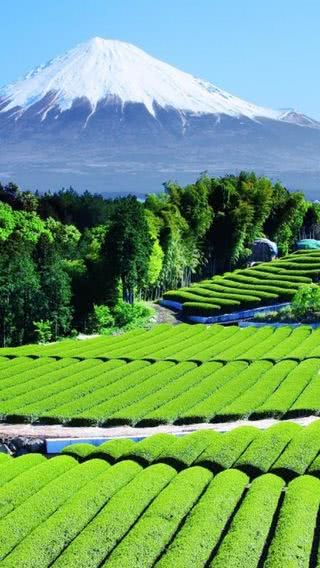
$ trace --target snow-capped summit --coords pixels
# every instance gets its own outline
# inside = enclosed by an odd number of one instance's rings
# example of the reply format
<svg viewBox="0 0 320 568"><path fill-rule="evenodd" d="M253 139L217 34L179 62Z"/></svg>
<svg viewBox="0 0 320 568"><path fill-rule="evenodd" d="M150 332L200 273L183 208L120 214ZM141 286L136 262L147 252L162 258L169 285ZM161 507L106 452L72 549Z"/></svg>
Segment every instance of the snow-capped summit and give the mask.
<svg viewBox="0 0 320 568"><path fill-rule="evenodd" d="M71 185L80 190L87 189L106 192L141 193L159 190L164 180L175 179L182 183L193 181L204 169L215 176L242 170L254 170L281 180L291 186L309 188L317 192L320 186L320 124L296 111L273 110L249 103L222 90L209 82L200 79L156 59L135 46L120 41L103 39L96 37L39 67L18 81L0 89L0 182L12 180L27 188L44 190Z"/></svg>
<svg viewBox="0 0 320 568"><path fill-rule="evenodd" d="M46 104L41 109L43 120L50 109L58 107L60 111L69 110L76 99L88 99L93 113L100 101L115 98L123 103L142 103L148 110L150 114L155 115L155 105L164 108L173 108L182 112L210 114L222 114L234 116L277 118L278 112L260 107L242 100L210 84L154 58L135 46L121 41L103 39L95 37L32 71L22 79L0 90L1 111L15 110L18 116L28 108L46 97Z"/></svg>
<svg viewBox="0 0 320 568"><path fill-rule="evenodd" d="M320 123L314 119L292 108L287 109L282 109L279 115L279 120L292 123L297 125L310 127L313 128L320 128Z"/></svg>

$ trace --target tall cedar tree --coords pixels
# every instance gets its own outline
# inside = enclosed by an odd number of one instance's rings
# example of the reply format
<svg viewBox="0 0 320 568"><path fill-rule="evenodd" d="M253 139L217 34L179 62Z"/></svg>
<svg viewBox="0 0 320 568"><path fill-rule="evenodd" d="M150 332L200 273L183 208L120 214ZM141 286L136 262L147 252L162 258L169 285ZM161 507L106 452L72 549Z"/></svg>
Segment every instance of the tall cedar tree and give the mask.
<svg viewBox="0 0 320 568"><path fill-rule="evenodd" d="M149 260L152 250L152 243L146 218L143 204L138 201L136 197L131 196L115 200L115 209L111 218L110 227L106 237L104 248L104 268L106 276L106 280L111 282L114 293L120 283L121 286L123 299L130 303L134 302L135 291L142 288L146 284L148 276Z"/></svg>

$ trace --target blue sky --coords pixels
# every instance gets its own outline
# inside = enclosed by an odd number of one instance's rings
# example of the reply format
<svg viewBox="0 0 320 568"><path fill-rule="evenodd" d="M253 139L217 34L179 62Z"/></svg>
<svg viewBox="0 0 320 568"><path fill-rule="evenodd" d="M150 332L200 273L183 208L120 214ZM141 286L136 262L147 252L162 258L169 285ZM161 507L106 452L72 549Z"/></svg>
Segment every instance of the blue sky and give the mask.
<svg viewBox="0 0 320 568"><path fill-rule="evenodd" d="M0 85L6 84L24 74L37 65L94 36L124 40L135 44L151 54L181 69L207 80L234 94L258 104L276 108L293 107L320 120L320 75L319 71L320 41L319 27L320 15L320 0L94 0L2 0L0 8L1 18L0 51Z"/></svg>

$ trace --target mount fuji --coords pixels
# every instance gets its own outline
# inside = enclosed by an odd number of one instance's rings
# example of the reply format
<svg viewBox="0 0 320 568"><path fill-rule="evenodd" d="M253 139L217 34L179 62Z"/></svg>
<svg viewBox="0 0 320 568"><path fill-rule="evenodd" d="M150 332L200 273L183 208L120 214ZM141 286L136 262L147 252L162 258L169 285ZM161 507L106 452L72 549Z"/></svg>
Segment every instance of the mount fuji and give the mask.
<svg viewBox="0 0 320 568"><path fill-rule="evenodd" d="M93 38L30 72L22 79L0 89L0 181L15 180L24 187L45 190L71 184L79 190L87 189L110 193L143 193L159 190L163 181L175 179L182 183L194 180L202 170L207 170L212 174L234 173L247 168L280 179L293 188L302 186L311 196L320 185L320 123L292 109L278 111L258 106L231 95L208 82L194 77L152 57L133 45L119 41Z"/></svg>

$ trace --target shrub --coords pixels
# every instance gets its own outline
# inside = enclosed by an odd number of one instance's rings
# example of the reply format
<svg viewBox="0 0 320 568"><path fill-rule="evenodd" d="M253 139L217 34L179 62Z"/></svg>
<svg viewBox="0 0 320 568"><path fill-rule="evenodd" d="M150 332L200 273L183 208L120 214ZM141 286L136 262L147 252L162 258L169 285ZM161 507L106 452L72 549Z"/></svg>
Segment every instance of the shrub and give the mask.
<svg viewBox="0 0 320 568"><path fill-rule="evenodd" d="M223 410L217 414L223 419L234 420L247 418L253 411L267 400L279 386L291 370L296 367L297 363L292 361L282 361L267 371L261 379L249 390L238 397L228 405L222 409Z"/></svg>
<svg viewBox="0 0 320 568"><path fill-rule="evenodd" d="M51 481L69 469L75 467L75 460L68 456L60 456L49 460L44 460L35 467L32 467L24 471L5 485L0 488L0 518L4 518L9 513Z"/></svg>
<svg viewBox="0 0 320 568"><path fill-rule="evenodd" d="M115 487L113 493L118 490L111 500L104 506L90 523L86 522L81 533L62 553L55 563L56 568L66 567L71 568L94 568L98 566L102 566L105 559L120 541L124 543L127 539L123 539L134 524L134 531L140 522L136 522L145 510L150 511L157 509L157 504L162 495L166 495L165 491L173 485L173 491L169 492L168 499L164 499L172 512L172 500L178 496L182 488L180 484L174 484L169 482L177 478L176 471L172 468L164 464L156 464L143 470L121 489ZM90 517L85 514L85 505L88 496L82 496L82 501L78 492L79 497L72 500L73 511L68 506L63 515L55 515L57 522L61 517L69 534L74 533L77 521L76 516L70 516L72 512L76 515L77 511L82 512L84 517ZM141 467L128 460L112 466L111 471L113 475L113 484L117 485L117 471L125 473L131 466ZM51 522L51 528L57 526L62 540L67 541L63 532L63 527ZM64 548L64 543L55 538L56 548ZM144 546L144 539L136 543ZM47 547L47 556L53 556ZM71 518L74 526L69 528ZM126 561L122 566L130 566ZM49 536L49 531L47 531L47 539ZM160 510L162 501L160 501Z"/></svg>
<svg viewBox="0 0 320 568"><path fill-rule="evenodd" d="M9 566L16 567L32 568L36 566L49 566L58 558L56 565L59 566L61 560L63 563L63 551L81 532L85 533L85 528L107 503L115 493L119 494L121 489L137 476L141 469L139 465L132 462L123 462L107 468L105 462L99 461L102 467L102 473L89 482L61 507L51 515L47 521L39 526L16 547L5 561ZM80 563L81 558L79 554L76 566L85 565ZM66 566L73 566L72 562ZM89 463L93 464L95 459Z"/></svg>
<svg viewBox="0 0 320 568"><path fill-rule="evenodd" d="M37 339L37 342L41 344L50 342L52 338L52 324L53 323L48 320L42 320L38 321L33 322L35 334Z"/></svg>
<svg viewBox="0 0 320 568"><path fill-rule="evenodd" d="M212 430L200 430L195 432L194 432L189 435L176 438L175 442L164 450L157 459L161 462L167 463L179 469L191 465L208 446L216 437L220 437L222 435Z"/></svg>
<svg viewBox="0 0 320 568"><path fill-rule="evenodd" d="M297 435L293 437L292 441L290 443L274 464L271 470L287 478L291 478L305 473L319 452L320 450L320 420L306 427L303 427Z"/></svg>
<svg viewBox="0 0 320 568"><path fill-rule="evenodd" d="M279 418L287 412L295 402L300 394L312 379L318 375L319 369L319 361L316 359L307 359L300 364L290 372L280 385L262 405L254 411L252 417L256 418L268 417L270 416Z"/></svg>
<svg viewBox="0 0 320 568"><path fill-rule="evenodd" d="M133 459L144 465L148 465L152 463L165 451L173 445L177 438L173 435L164 433L160 433L148 437L133 445L132 447L122 454L121 459Z"/></svg>
<svg viewBox="0 0 320 568"><path fill-rule="evenodd" d="M320 310L320 286L313 284L301 286L294 296L292 303L292 310L294 315L300 319L306 319L315 315L315 314L319 314Z"/></svg>
<svg viewBox="0 0 320 568"><path fill-rule="evenodd" d="M4 485L24 473L28 470L44 462L45 458L40 454L27 454L12 460L11 459L9 465L6 461L4 466L3 461L1 465L0 488Z"/></svg>
<svg viewBox="0 0 320 568"><path fill-rule="evenodd" d="M91 323L92 331L95 332L101 333L105 332L108 328L112 328L115 324L115 320L113 316L109 307L105 305L96 305L95 303L93 310L93 314Z"/></svg>
<svg viewBox="0 0 320 568"><path fill-rule="evenodd" d="M112 463L116 461L120 458L125 454L137 446L137 443L130 439L114 439L105 442L98 446L94 448L89 458L99 458L104 459Z"/></svg>
<svg viewBox="0 0 320 568"><path fill-rule="evenodd" d="M261 432L243 454L239 457L234 466L244 471L251 476L256 476L263 473L267 473L274 463L279 457L290 442L301 430L302 427L293 423L280 423L272 426Z"/></svg>
<svg viewBox="0 0 320 568"><path fill-rule="evenodd" d="M112 312L116 326L127 330L132 329L138 327L144 326L147 322L154 314L154 310L145 304L141 302L137 302L133 304L129 304L125 302L121 301L117 303Z"/></svg>
<svg viewBox="0 0 320 568"><path fill-rule="evenodd" d="M8 515L4 519L0 520L0 561L29 534L48 519L61 506L79 490L93 479L102 473L108 466L97 460L94 460L89 463L78 465L76 464L61 475L47 484Z"/></svg>
<svg viewBox="0 0 320 568"><path fill-rule="evenodd" d="M252 442L253 440L261 435L261 431L252 426L242 426L228 432L221 434L215 438L198 458L195 463L208 468L214 471L226 469L230 468L242 454Z"/></svg>
<svg viewBox="0 0 320 568"><path fill-rule="evenodd" d="M71 444L63 448L61 453L64 454L71 456L81 461L88 457L94 451L95 447L94 445L87 443L74 443L76 444Z"/></svg>
<svg viewBox="0 0 320 568"><path fill-rule="evenodd" d="M234 376L223 386L217 391L215 391L204 400L200 402L181 414L185 421L190 422L207 422L211 420L226 406L248 389L252 387L260 378L272 365L266 361L260 361L252 364Z"/></svg>

